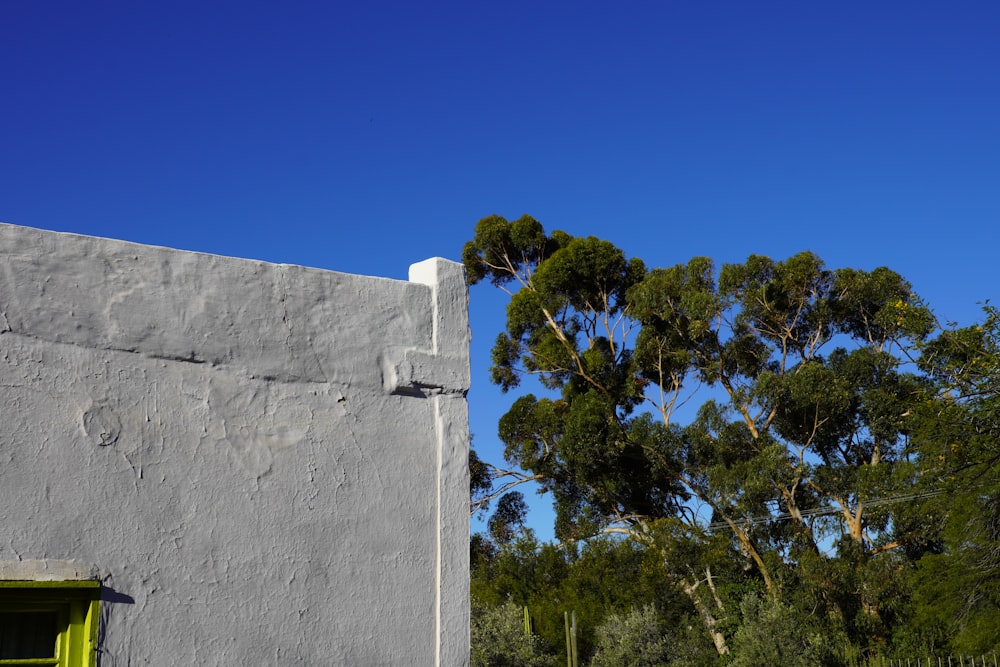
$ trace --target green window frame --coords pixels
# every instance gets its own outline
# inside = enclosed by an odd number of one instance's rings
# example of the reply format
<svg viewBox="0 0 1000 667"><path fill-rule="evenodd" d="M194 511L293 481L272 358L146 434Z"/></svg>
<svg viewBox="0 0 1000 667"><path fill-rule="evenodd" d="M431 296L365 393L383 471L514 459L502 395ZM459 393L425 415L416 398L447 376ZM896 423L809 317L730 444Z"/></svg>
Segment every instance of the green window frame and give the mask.
<svg viewBox="0 0 1000 667"><path fill-rule="evenodd" d="M0 581L0 666L96 667L101 582L91 580L55 581Z"/></svg>

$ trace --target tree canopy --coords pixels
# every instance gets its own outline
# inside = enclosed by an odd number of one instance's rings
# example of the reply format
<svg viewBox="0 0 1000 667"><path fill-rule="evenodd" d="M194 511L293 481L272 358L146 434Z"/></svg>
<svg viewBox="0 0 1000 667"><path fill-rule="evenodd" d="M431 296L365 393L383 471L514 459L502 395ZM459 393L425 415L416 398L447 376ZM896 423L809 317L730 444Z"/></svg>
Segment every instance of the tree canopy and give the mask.
<svg viewBox="0 0 1000 667"><path fill-rule="evenodd" d="M470 284L487 281L509 293L506 327L493 346L491 377L505 392L517 392L526 378L536 379L530 392L517 395L498 424L506 464L478 462L478 498L500 498L489 529L498 545L512 544L523 531L525 506L512 486L523 480L535 480L555 501L557 540L568 545L603 534L624 536L656 557L659 575L683 601L721 657L752 640L740 618L812 618L864 654L875 654L894 641L945 646L958 628L957 648L993 648L987 620L998 604L998 444L999 316L989 309L983 326L944 330L904 278L890 269L829 268L811 251L778 260L758 255L721 267L703 256L666 268L650 268L605 240L546 231L529 215L512 222L493 216L480 220L462 254ZM616 627L647 628L649 621L639 601L631 618L624 608ZM934 606L942 585L950 590L953 606ZM813 646L834 663L836 650Z"/></svg>

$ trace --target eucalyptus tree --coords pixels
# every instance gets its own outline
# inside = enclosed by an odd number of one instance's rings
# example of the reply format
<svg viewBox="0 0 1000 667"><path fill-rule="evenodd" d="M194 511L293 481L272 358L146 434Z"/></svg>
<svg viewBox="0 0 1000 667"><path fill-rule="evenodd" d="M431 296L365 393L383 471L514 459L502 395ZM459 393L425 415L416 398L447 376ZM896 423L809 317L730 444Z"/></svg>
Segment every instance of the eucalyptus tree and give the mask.
<svg viewBox="0 0 1000 667"><path fill-rule="evenodd" d="M492 353L492 379L505 391L515 390L527 375L538 379L538 392L518 396L498 424L507 463L524 471L555 499L557 538L568 542L604 532L624 532L662 550L665 567L695 606L720 654L728 651L724 627L735 606L717 577L725 569L728 583L743 577L777 599L786 587L809 588L817 601L850 623L861 615L869 625L879 617L880 591L865 580L847 590L839 587L830 547L855 570L869 568L880 555L899 548L891 501L911 493L916 472L907 457L907 426L915 408L932 395L931 383L909 363L935 326L931 313L901 276L890 270L827 269L817 256L806 251L780 262L752 254L745 263L717 267L707 257L652 271L605 240L546 231L529 215L512 222L493 216L480 220L462 254L470 284L486 281L510 293L505 331L498 335ZM679 406L707 393L693 420L680 424Z"/></svg>
<svg viewBox="0 0 1000 667"><path fill-rule="evenodd" d="M915 643L962 653L984 653L998 650L997 620L1000 616L1000 311L987 305L982 324L947 331L924 347L920 363L935 379L940 393L939 400L925 403L914 431L922 461L921 488L926 490L923 501L913 507L908 524L927 524L939 530L927 532L930 544L920 555L912 577L914 593L910 634Z"/></svg>

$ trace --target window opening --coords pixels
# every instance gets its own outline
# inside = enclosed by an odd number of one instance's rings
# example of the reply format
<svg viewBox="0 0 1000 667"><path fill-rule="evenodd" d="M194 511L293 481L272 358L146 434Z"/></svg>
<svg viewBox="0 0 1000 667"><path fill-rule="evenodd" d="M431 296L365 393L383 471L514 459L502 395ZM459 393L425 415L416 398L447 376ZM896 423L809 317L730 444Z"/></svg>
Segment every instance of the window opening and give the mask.
<svg viewBox="0 0 1000 667"><path fill-rule="evenodd" d="M0 666L96 667L96 644L99 614L100 583L92 580L68 581L0 581Z"/></svg>

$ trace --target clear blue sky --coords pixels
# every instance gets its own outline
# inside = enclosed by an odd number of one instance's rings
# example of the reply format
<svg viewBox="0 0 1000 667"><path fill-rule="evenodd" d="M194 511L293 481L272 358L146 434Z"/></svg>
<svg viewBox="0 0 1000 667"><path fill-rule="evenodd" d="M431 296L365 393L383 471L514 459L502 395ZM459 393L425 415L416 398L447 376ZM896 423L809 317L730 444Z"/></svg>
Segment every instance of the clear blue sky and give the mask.
<svg viewBox="0 0 1000 667"><path fill-rule="evenodd" d="M941 317L968 324L978 317L978 303L997 296L997 255L1000 226L1000 2L651 1L647 2L272 2L100 0L92 3L11 1L0 3L0 222L403 279L409 264L434 255L457 259L477 219L494 212L512 218L528 212L549 228L609 239L652 265L669 265L703 254L727 263L757 252L779 258L810 248L833 266L890 267L905 275ZM488 348L502 324L503 301L486 286L472 289L474 356L471 420L478 448L489 458L499 456L494 427L508 400L487 383ZM540 534L551 535L543 515L536 515Z"/></svg>

